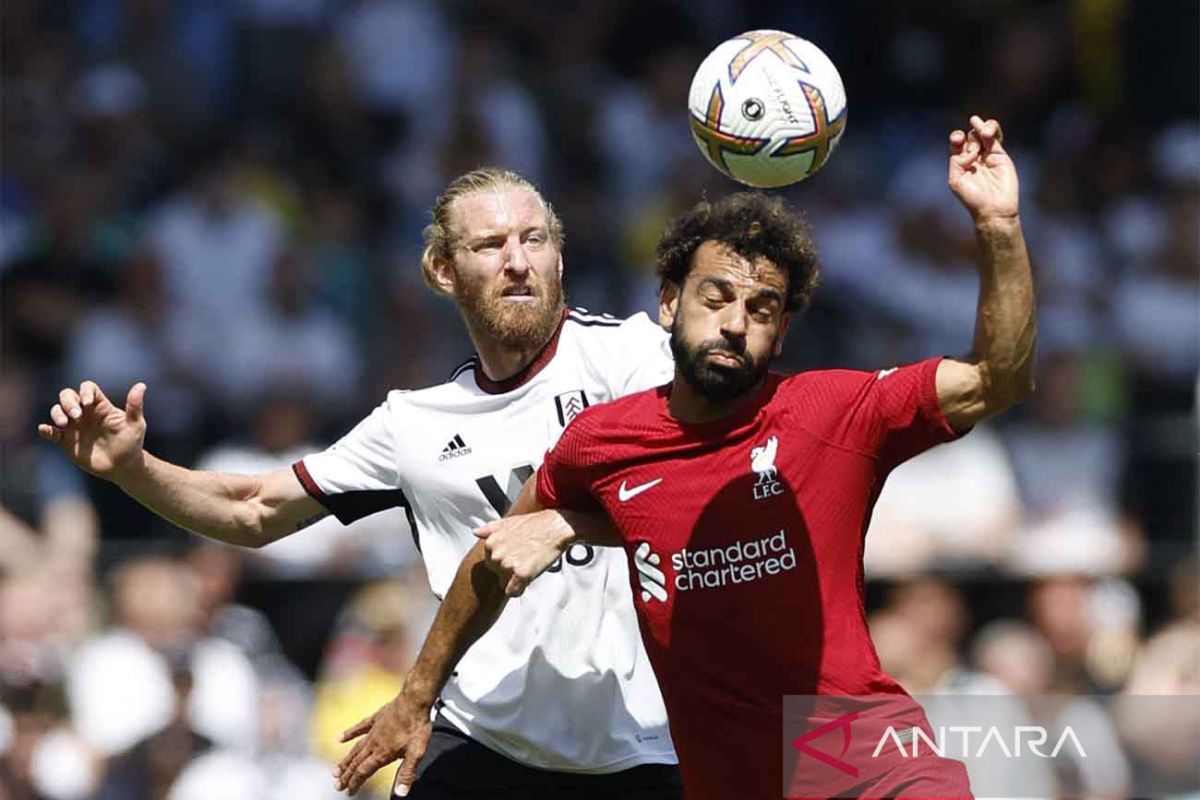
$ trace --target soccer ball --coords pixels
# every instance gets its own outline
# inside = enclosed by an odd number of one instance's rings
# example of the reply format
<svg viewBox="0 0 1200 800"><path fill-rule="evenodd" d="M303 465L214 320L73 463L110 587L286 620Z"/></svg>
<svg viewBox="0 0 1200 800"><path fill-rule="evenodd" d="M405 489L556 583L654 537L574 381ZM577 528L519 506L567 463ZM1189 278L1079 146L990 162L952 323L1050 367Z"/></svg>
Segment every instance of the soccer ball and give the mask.
<svg viewBox="0 0 1200 800"><path fill-rule="evenodd" d="M692 135L707 160L727 176L750 186L764 188L785 186L806 179L825 163L844 132L847 113L846 96L840 76L832 61L811 42L781 31L755 30L722 42L704 59L694 75L689 94L689 119Z"/></svg>

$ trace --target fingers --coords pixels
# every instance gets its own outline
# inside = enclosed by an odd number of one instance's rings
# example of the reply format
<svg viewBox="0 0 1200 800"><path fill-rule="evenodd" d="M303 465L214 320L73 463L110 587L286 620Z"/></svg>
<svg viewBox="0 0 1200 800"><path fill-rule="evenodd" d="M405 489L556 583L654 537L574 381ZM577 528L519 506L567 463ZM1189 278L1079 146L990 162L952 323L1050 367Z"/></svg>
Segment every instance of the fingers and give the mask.
<svg viewBox="0 0 1200 800"><path fill-rule="evenodd" d="M474 531L475 536L481 539L486 539L500 528L500 523L497 521L492 521L479 528Z"/></svg>
<svg viewBox="0 0 1200 800"><path fill-rule="evenodd" d="M370 750L367 755L355 764L348 773L343 773L342 780L349 793L353 795L381 768L392 760L386 753Z"/></svg>
<svg viewBox="0 0 1200 800"><path fill-rule="evenodd" d="M337 789L341 790L346 789L351 785L351 775L369 747L373 744L372 738L368 736L367 738L360 739L338 764L334 771Z"/></svg>
<svg viewBox="0 0 1200 800"><path fill-rule="evenodd" d="M138 382L132 386L126 398L125 411L126 418L129 422L138 423L142 421L144 408L144 400L146 389L146 384L142 382Z"/></svg>
<svg viewBox="0 0 1200 800"><path fill-rule="evenodd" d="M344 731L341 735L339 741L343 743L363 735L371 730L374 722L374 715L370 715Z"/></svg>
<svg viewBox="0 0 1200 800"><path fill-rule="evenodd" d="M513 574L509 579L505 587L505 594L509 597L518 597L522 595L529 583L528 579L521 578Z"/></svg>
<svg viewBox="0 0 1200 800"><path fill-rule="evenodd" d="M81 383L79 391L80 403L85 408L91 407L98 398L104 396L99 391L98 386L94 381L86 380Z"/></svg>
<svg viewBox="0 0 1200 800"><path fill-rule="evenodd" d="M990 143L993 141L1002 141L1002 133L998 120L992 119L984 120L977 115L973 115L970 119L970 123L972 128L984 143Z"/></svg>
<svg viewBox="0 0 1200 800"><path fill-rule="evenodd" d="M393 795L401 797L407 796L415 780L417 768L425 753L428 740L428 734L424 737L417 738L412 742L405 757L401 762L393 782Z"/></svg>
<svg viewBox="0 0 1200 800"><path fill-rule="evenodd" d="M45 440L56 444L61 442L63 437L63 431L56 427L45 423L37 425L38 434Z"/></svg>
<svg viewBox="0 0 1200 800"><path fill-rule="evenodd" d="M64 429L68 427L70 420L60 404L55 404L50 411L50 416L55 425L60 429Z"/></svg>
<svg viewBox="0 0 1200 800"><path fill-rule="evenodd" d="M58 405L67 415L70 419L77 420L82 417L83 410L80 404L80 398L78 394L74 389L68 388L63 388L59 394L59 401Z"/></svg>

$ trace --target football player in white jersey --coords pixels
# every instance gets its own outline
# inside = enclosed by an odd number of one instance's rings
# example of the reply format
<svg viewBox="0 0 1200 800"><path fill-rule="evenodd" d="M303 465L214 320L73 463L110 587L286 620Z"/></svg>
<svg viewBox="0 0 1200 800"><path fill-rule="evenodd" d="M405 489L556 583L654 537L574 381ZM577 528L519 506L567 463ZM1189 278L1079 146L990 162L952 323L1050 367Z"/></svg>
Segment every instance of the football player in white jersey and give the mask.
<svg viewBox="0 0 1200 800"><path fill-rule="evenodd" d="M392 391L379 407L332 447L275 472L248 477L191 470L160 460L143 450L145 384L135 384L120 409L91 381L63 390L40 434L60 447L79 467L113 482L148 508L181 527L235 545L262 547L331 513L344 523L392 506L405 507L435 594L443 596L475 538L471 531L501 516L572 417L586 406L666 383L674 372L665 332L642 313L625 321L566 309L562 289L562 224L534 186L513 172L483 168L455 179L434 205L422 267L427 285L455 301L477 352L445 384L417 391ZM400 697L348 731L345 739L360 737L354 768L335 771L339 787L356 791L370 774L398 756L404 759L397 777L397 793L415 798L678 798L681 792L661 697L641 642L629 594L626 562L620 550L582 545L567 552L550 580L537 581L523 597L509 602L494 626L470 648L444 686L407 686ZM578 528L608 524L605 519L567 514L554 523Z"/></svg>

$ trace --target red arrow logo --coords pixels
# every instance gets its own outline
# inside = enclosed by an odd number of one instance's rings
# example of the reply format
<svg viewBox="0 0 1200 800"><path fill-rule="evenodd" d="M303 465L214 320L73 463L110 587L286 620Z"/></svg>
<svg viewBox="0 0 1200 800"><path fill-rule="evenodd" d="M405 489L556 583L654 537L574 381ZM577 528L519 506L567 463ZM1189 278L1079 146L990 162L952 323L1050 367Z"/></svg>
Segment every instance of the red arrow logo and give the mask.
<svg viewBox="0 0 1200 800"><path fill-rule="evenodd" d="M845 755L849 747L851 739L850 723L857 719L858 711L843 715L792 740L791 746L802 754L806 754L854 778L859 777L859 770L851 765L841 760L841 756ZM843 747L839 757L834 757L809 746L809 742L837 728L841 728L843 733Z"/></svg>

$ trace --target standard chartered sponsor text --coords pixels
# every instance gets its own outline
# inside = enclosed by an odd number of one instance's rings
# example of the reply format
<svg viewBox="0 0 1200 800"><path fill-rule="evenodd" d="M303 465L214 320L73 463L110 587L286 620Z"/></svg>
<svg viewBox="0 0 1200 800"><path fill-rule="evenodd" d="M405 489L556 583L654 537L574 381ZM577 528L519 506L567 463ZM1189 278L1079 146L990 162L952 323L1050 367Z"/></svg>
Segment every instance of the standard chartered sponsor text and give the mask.
<svg viewBox="0 0 1200 800"><path fill-rule="evenodd" d="M672 555L672 565L675 571L674 583L676 590L685 591L745 583L794 569L797 563L794 549L789 546L785 529L781 529L774 534L758 539L739 541L723 547L695 550L686 548Z"/></svg>

